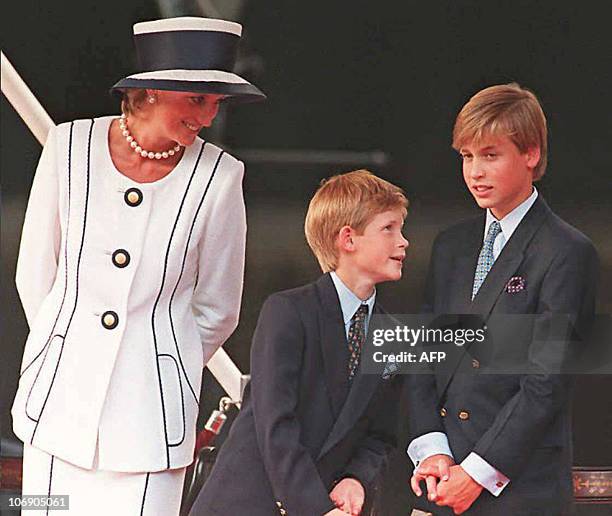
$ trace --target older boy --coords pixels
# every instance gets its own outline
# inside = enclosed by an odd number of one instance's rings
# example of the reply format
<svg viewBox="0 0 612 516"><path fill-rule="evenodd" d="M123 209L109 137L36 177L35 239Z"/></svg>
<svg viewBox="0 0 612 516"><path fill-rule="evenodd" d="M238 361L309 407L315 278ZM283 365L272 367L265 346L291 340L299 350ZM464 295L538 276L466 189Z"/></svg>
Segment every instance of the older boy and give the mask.
<svg viewBox="0 0 612 516"><path fill-rule="evenodd" d="M513 327L511 332L487 339L480 349L486 352L491 368L510 352L526 366L521 374L492 374L473 348L463 353L453 369L433 375L413 375L408 382L412 409L411 437L407 452L417 467L411 484L418 497L422 494L419 482L426 479L429 499L452 508L455 514L510 515L565 515L571 506L571 433L569 376L557 374L570 349L569 330L580 336L593 313L598 259L590 240L551 211L532 183L544 175L547 159L547 133L545 116L535 95L516 84L488 87L471 98L458 115L453 132L453 146L462 156L464 181L479 206L487 211L482 216L442 231L434 243L426 292L426 311L436 314L479 314L486 331L488 319L501 314L534 314L531 323ZM553 319L567 315L570 328L567 333L553 335Z"/></svg>
<svg viewBox="0 0 612 516"><path fill-rule="evenodd" d="M395 381L360 373L359 358L371 314L382 312L375 300L377 282L400 280L407 242L401 232L408 202L399 188L365 171L356 171L333 177L322 184L310 203L305 226L307 239L325 274L313 284L271 295L262 308L251 349L251 379L243 406L223 446L211 475L193 506L192 515L230 515L269 516L283 514L298 516L360 514L366 495L385 463L387 453L394 444L394 415Z"/></svg>

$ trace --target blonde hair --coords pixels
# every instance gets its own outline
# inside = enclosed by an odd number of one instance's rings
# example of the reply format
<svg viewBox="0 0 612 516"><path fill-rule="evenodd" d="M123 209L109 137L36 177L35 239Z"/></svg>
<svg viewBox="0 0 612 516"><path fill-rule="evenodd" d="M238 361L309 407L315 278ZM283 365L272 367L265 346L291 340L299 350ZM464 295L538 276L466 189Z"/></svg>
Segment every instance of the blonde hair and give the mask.
<svg viewBox="0 0 612 516"><path fill-rule="evenodd" d="M147 93L146 89L136 88L126 88L121 90L122 96L121 105L121 109L123 113L127 115L134 114L142 105L146 101Z"/></svg>
<svg viewBox="0 0 612 516"><path fill-rule="evenodd" d="M389 210L402 209L404 218L407 211L408 201L400 188L376 176L370 172L362 169L334 176L324 179L310 202L305 221L305 233L308 244L317 258L323 272L328 272L338 267L338 251L336 243L341 228L348 225L361 235L367 225L376 215Z"/></svg>
<svg viewBox="0 0 612 516"><path fill-rule="evenodd" d="M468 142L478 142L489 136L506 136L514 143L521 153L525 153L530 149L538 147L540 151L540 159L533 171L533 179L538 180L544 175L547 163L547 127L546 118L537 97L530 91L515 83L488 87L478 92L463 106L456 119L453 131L452 147L457 151Z"/></svg>

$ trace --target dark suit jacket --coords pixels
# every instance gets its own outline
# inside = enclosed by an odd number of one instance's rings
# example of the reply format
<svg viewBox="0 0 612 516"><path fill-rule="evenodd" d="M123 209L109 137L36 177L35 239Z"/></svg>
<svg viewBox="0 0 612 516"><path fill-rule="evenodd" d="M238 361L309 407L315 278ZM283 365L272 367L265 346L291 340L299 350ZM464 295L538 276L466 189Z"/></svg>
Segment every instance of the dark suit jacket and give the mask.
<svg viewBox="0 0 612 516"><path fill-rule="evenodd" d="M326 274L315 283L271 295L262 308L251 348L251 381L246 390L244 403L223 445L211 474L195 502L190 515L230 515L271 516L279 513L276 501L280 502L289 515L314 516L335 508L328 495L336 481L348 475L359 479L368 492L385 463L387 454L395 444L395 414L398 378L384 380L378 375L357 373L350 387L348 381L348 348L339 300L330 275ZM373 313L380 313L381 309L376 305Z"/></svg>
<svg viewBox="0 0 612 516"><path fill-rule="evenodd" d="M572 497L571 466L570 374L559 374L574 356L574 347L586 331L593 316L598 263L595 248L585 236L556 216L539 196L504 247L473 301L471 295L474 274L484 235L484 217L462 223L442 232L434 243L427 285L425 310L434 314L469 314L452 322L457 327L473 326L476 320L485 331L485 341L455 349L448 362L436 368L434 375L412 375L407 382L413 417L410 421L411 439L433 431L446 433L457 464L473 451L509 478L510 482L497 499L484 490L469 514L532 514L562 514L567 511ZM507 286L510 278L522 278L523 289L509 293ZM499 318L500 314L533 314L531 320L517 321L516 317ZM566 324L560 324L560 314L567 314Z"/></svg>

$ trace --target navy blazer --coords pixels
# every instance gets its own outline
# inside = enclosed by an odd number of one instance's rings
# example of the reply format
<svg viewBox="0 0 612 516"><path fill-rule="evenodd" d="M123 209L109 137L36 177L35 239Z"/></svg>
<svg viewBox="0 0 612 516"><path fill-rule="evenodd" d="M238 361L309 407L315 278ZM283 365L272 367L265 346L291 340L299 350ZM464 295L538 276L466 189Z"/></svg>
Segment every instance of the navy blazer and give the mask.
<svg viewBox="0 0 612 516"><path fill-rule="evenodd" d="M335 507L328 496L335 482L346 476L355 477L363 484L368 497L375 480L386 463L387 454L395 444L395 420L399 377L383 380L380 375L357 373L350 386L348 380L348 348L339 299L329 273L325 274L317 282L298 288L274 294L267 299L261 311L251 348L251 381L245 392L244 403L223 445L211 474L192 507L190 515L209 515L248 514L252 516L267 516L279 514L279 505L292 516L322 515ZM373 313L383 313L376 304Z"/></svg>
<svg viewBox="0 0 612 516"><path fill-rule="evenodd" d="M407 381L407 394L414 417L410 419L411 439L433 431L446 433L457 464L473 451L509 478L510 482L497 498L484 490L467 514L565 514L571 503L572 494L571 475L572 455L570 401L571 375L559 374L575 354L574 347L586 333L594 314L598 261L596 251L588 238L556 216L539 196L504 247L473 301L471 295L473 280L484 232L484 216L457 225L441 233L434 242L426 290L425 311L438 315L463 314L454 321L456 327L474 326L476 320L485 331L485 342L465 346L442 366L437 367L434 375L412 375ZM499 318L500 314L533 314L533 319L516 324L516 318ZM560 314L567 316L568 326L558 326ZM508 288L511 277L519 289ZM499 367L509 367L503 374L499 374Z"/></svg>

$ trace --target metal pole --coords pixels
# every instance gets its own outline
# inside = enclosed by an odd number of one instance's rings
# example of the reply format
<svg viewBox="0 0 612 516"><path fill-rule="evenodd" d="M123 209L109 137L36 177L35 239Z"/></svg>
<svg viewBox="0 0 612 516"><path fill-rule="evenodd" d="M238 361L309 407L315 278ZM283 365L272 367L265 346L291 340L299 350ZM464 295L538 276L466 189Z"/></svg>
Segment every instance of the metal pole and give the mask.
<svg viewBox="0 0 612 516"><path fill-rule="evenodd" d="M39 142L44 146L49 130L54 124L51 118L19 75L2 51L1 56L1 90Z"/></svg>

